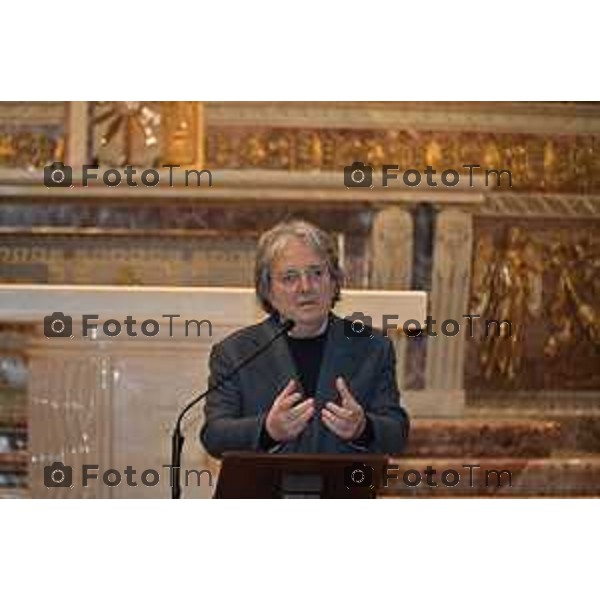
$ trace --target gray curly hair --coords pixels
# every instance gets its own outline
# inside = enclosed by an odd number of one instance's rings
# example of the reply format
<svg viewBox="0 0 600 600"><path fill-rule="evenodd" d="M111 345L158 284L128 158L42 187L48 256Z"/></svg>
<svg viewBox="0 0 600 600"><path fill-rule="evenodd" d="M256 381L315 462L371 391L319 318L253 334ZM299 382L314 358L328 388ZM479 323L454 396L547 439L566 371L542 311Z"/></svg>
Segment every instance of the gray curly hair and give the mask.
<svg viewBox="0 0 600 600"><path fill-rule="evenodd" d="M271 267L276 257L282 250L289 240L293 238L300 239L307 243L326 263L335 287L331 308L340 299L344 276L343 271L340 266L337 245L331 235L311 223L301 220L293 220L280 223L262 234L258 242L255 264L255 287L257 297L263 309L269 314L273 314L277 312L269 300L271 288Z"/></svg>

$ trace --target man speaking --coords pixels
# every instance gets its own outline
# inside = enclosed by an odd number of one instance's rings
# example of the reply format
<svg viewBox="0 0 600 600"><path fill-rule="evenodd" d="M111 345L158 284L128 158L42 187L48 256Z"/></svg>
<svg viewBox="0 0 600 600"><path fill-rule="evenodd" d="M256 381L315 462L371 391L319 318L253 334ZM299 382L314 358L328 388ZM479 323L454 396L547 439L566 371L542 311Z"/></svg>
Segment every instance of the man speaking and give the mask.
<svg viewBox="0 0 600 600"><path fill-rule="evenodd" d="M240 330L214 346L211 352L209 386L222 381L236 366L275 336L286 321L292 320L294 324L287 334L279 337L251 363L208 395L205 405L205 422L200 434L202 442L210 454L219 458L223 452L240 450L297 453L352 453L361 452L397 454L404 448L409 426L408 416L401 406L395 373L395 353L391 341L374 330L372 337L354 337L348 323L331 312L340 296L343 277L334 240L327 233L304 220L280 223L259 239L255 269L256 293L262 306L270 316L264 322Z"/></svg>

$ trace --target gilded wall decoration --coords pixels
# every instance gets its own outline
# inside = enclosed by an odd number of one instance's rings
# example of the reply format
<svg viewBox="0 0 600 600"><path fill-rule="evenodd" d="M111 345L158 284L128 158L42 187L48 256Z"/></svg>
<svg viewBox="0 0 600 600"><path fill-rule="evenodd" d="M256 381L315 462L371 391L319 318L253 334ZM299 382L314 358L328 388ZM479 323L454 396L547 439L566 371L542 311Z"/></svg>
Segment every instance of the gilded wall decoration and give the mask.
<svg viewBox="0 0 600 600"><path fill-rule="evenodd" d="M65 141L63 127L56 127L42 126L38 127L8 128L0 126L0 167L17 168L40 168L54 161L62 161L64 157Z"/></svg>
<svg viewBox="0 0 600 600"><path fill-rule="evenodd" d="M522 229L510 226L507 231L503 246L497 249L490 236L484 235L479 238L475 254L477 258L473 274L473 299L470 314L486 315L500 322L496 330L490 330L491 335L481 338L479 362L486 381L498 377L512 383L521 372L524 353L524 337L528 323L539 315L541 296L541 285L542 269L537 251Z"/></svg>
<svg viewBox="0 0 600 600"><path fill-rule="evenodd" d="M161 164L177 164L183 167L193 167L202 168L204 161L204 126L203 103L194 101L181 101L177 102L160 102L161 124Z"/></svg>
<svg viewBox="0 0 600 600"><path fill-rule="evenodd" d="M556 135L520 134L465 131L457 132L380 129L308 128L276 128L212 126L208 123L206 135L206 162L208 168L221 169L258 168L292 170L340 170L357 159L378 168L384 164L396 164L403 168L424 169L428 164L440 172L446 169L460 169L463 164L479 164L484 169L509 169L513 175L513 191L532 190L546 192L592 193L600 191L600 136L589 134ZM490 186L495 186L495 177L490 175Z"/></svg>
<svg viewBox="0 0 600 600"><path fill-rule="evenodd" d="M575 243L556 242L549 247L550 268L555 278L554 292L548 310L550 325L550 334L547 338L544 347L544 353L550 359L557 359L572 352L577 344L588 344L595 349L600 362L600 239L593 240L591 236L582 238Z"/></svg>
<svg viewBox="0 0 600 600"><path fill-rule="evenodd" d="M91 103L91 136L94 144L93 155L98 164L122 166L127 164L143 166L161 166L165 164L175 164L185 167L202 167L204 149L203 128L203 108L201 102L99 102Z"/></svg>
<svg viewBox="0 0 600 600"><path fill-rule="evenodd" d="M486 320L509 321L510 325L490 326L489 335L484 336L485 326L479 327L479 334L469 342L466 379L467 387L496 389L501 388L594 389L600 384L600 274L600 226L587 223L575 223L569 228L541 221L530 221L526 228L508 224L504 221L492 223L479 220L474 248L470 314L481 314L481 323Z"/></svg>
<svg viewBox="0 0 600 600"><path fill-rule="evenodd" d="M160 155L160 102L134 102L116 101L114 102L96 102L90 103L91 116L91 136L93 143L93 158L98 164L119 166L126 165L149 165L154 166L158 164Z"/></svg>

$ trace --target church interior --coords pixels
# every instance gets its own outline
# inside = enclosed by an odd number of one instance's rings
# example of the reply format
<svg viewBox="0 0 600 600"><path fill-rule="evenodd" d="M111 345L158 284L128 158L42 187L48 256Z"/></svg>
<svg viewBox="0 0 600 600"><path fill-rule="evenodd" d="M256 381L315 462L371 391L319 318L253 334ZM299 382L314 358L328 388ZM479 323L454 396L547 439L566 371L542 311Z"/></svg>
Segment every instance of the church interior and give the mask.
<svg viewBox="0 0 600 600"><path fill-rule="evenodd" d="M414 298L424 299L418 315L435 318L438 335L409 335L400 328L389 331L397 353L397 378L412 425L407 449L393 460L405 471L461 472L461 485L413 485L399 478L380 491L385 498L529 498L600 497L600 102L110 102L0 102L0 497L168 498L168 482L153 486L107 486L97 479L88 486L48 488L43 469L50 463L109 465L121 471L133 462L141 469L168 462L171 429L178 409L206 386L208 353L215 340L262 316L253 298L253 260L259 234L282 220L301 217L334 234L345 273L348 305L374 315L390 310L401 315L414 315ZM102 329L83 339L77 315L87 313L115 317L179 314L211 319L212 338L190 339L177 321L172 337L114 339ZM219 463L206 454L197 437L203 413L198 409L185 423L185 465L218 474ZM102 175L128 166L161 174L161 184L106 185ZM57 311L72 316L74 337L48 337L44 318ZM460 171L460 183L439 178L436 187L413 179L431 167L439 174ZM48 180L48 165L68 165L68 183ZM367 165L366 180L349 180L356 162ZM211 490L202 484L188 491L188 497L211 497ZM163 186L166 165L178 165L178 174ZM382 185L382 173L392 165L398 177ZM495 484L488 473L510 472L510 486L499 474ZM83 182L86 168L98 176Z"/></svg>

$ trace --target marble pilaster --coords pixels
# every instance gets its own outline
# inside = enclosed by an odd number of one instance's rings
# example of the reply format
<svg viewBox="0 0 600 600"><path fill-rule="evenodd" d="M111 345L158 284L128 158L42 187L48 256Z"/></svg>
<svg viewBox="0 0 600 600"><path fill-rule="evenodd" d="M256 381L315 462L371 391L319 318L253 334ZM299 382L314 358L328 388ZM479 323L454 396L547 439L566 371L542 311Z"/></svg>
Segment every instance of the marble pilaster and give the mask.
<svg viewBox="0 0 600 600"><path fill-rule="evenodd" d="M453 208L446 208L438 214L436 223L430 315L436 322L431 328L438 336L429 336L427 340L426 385L427 392L436 396L436 403L430 407L434 413L460 415L464 407L464 390L463 385L465 340L469 332L468 321L462 316L468 312L471 265L472 231L472 217L470 213ZM458 324L459 330L455 336L444 335L443 326L446 320L453 320ZM456 325L448 323L447 334L456 331Z"/></svg>

